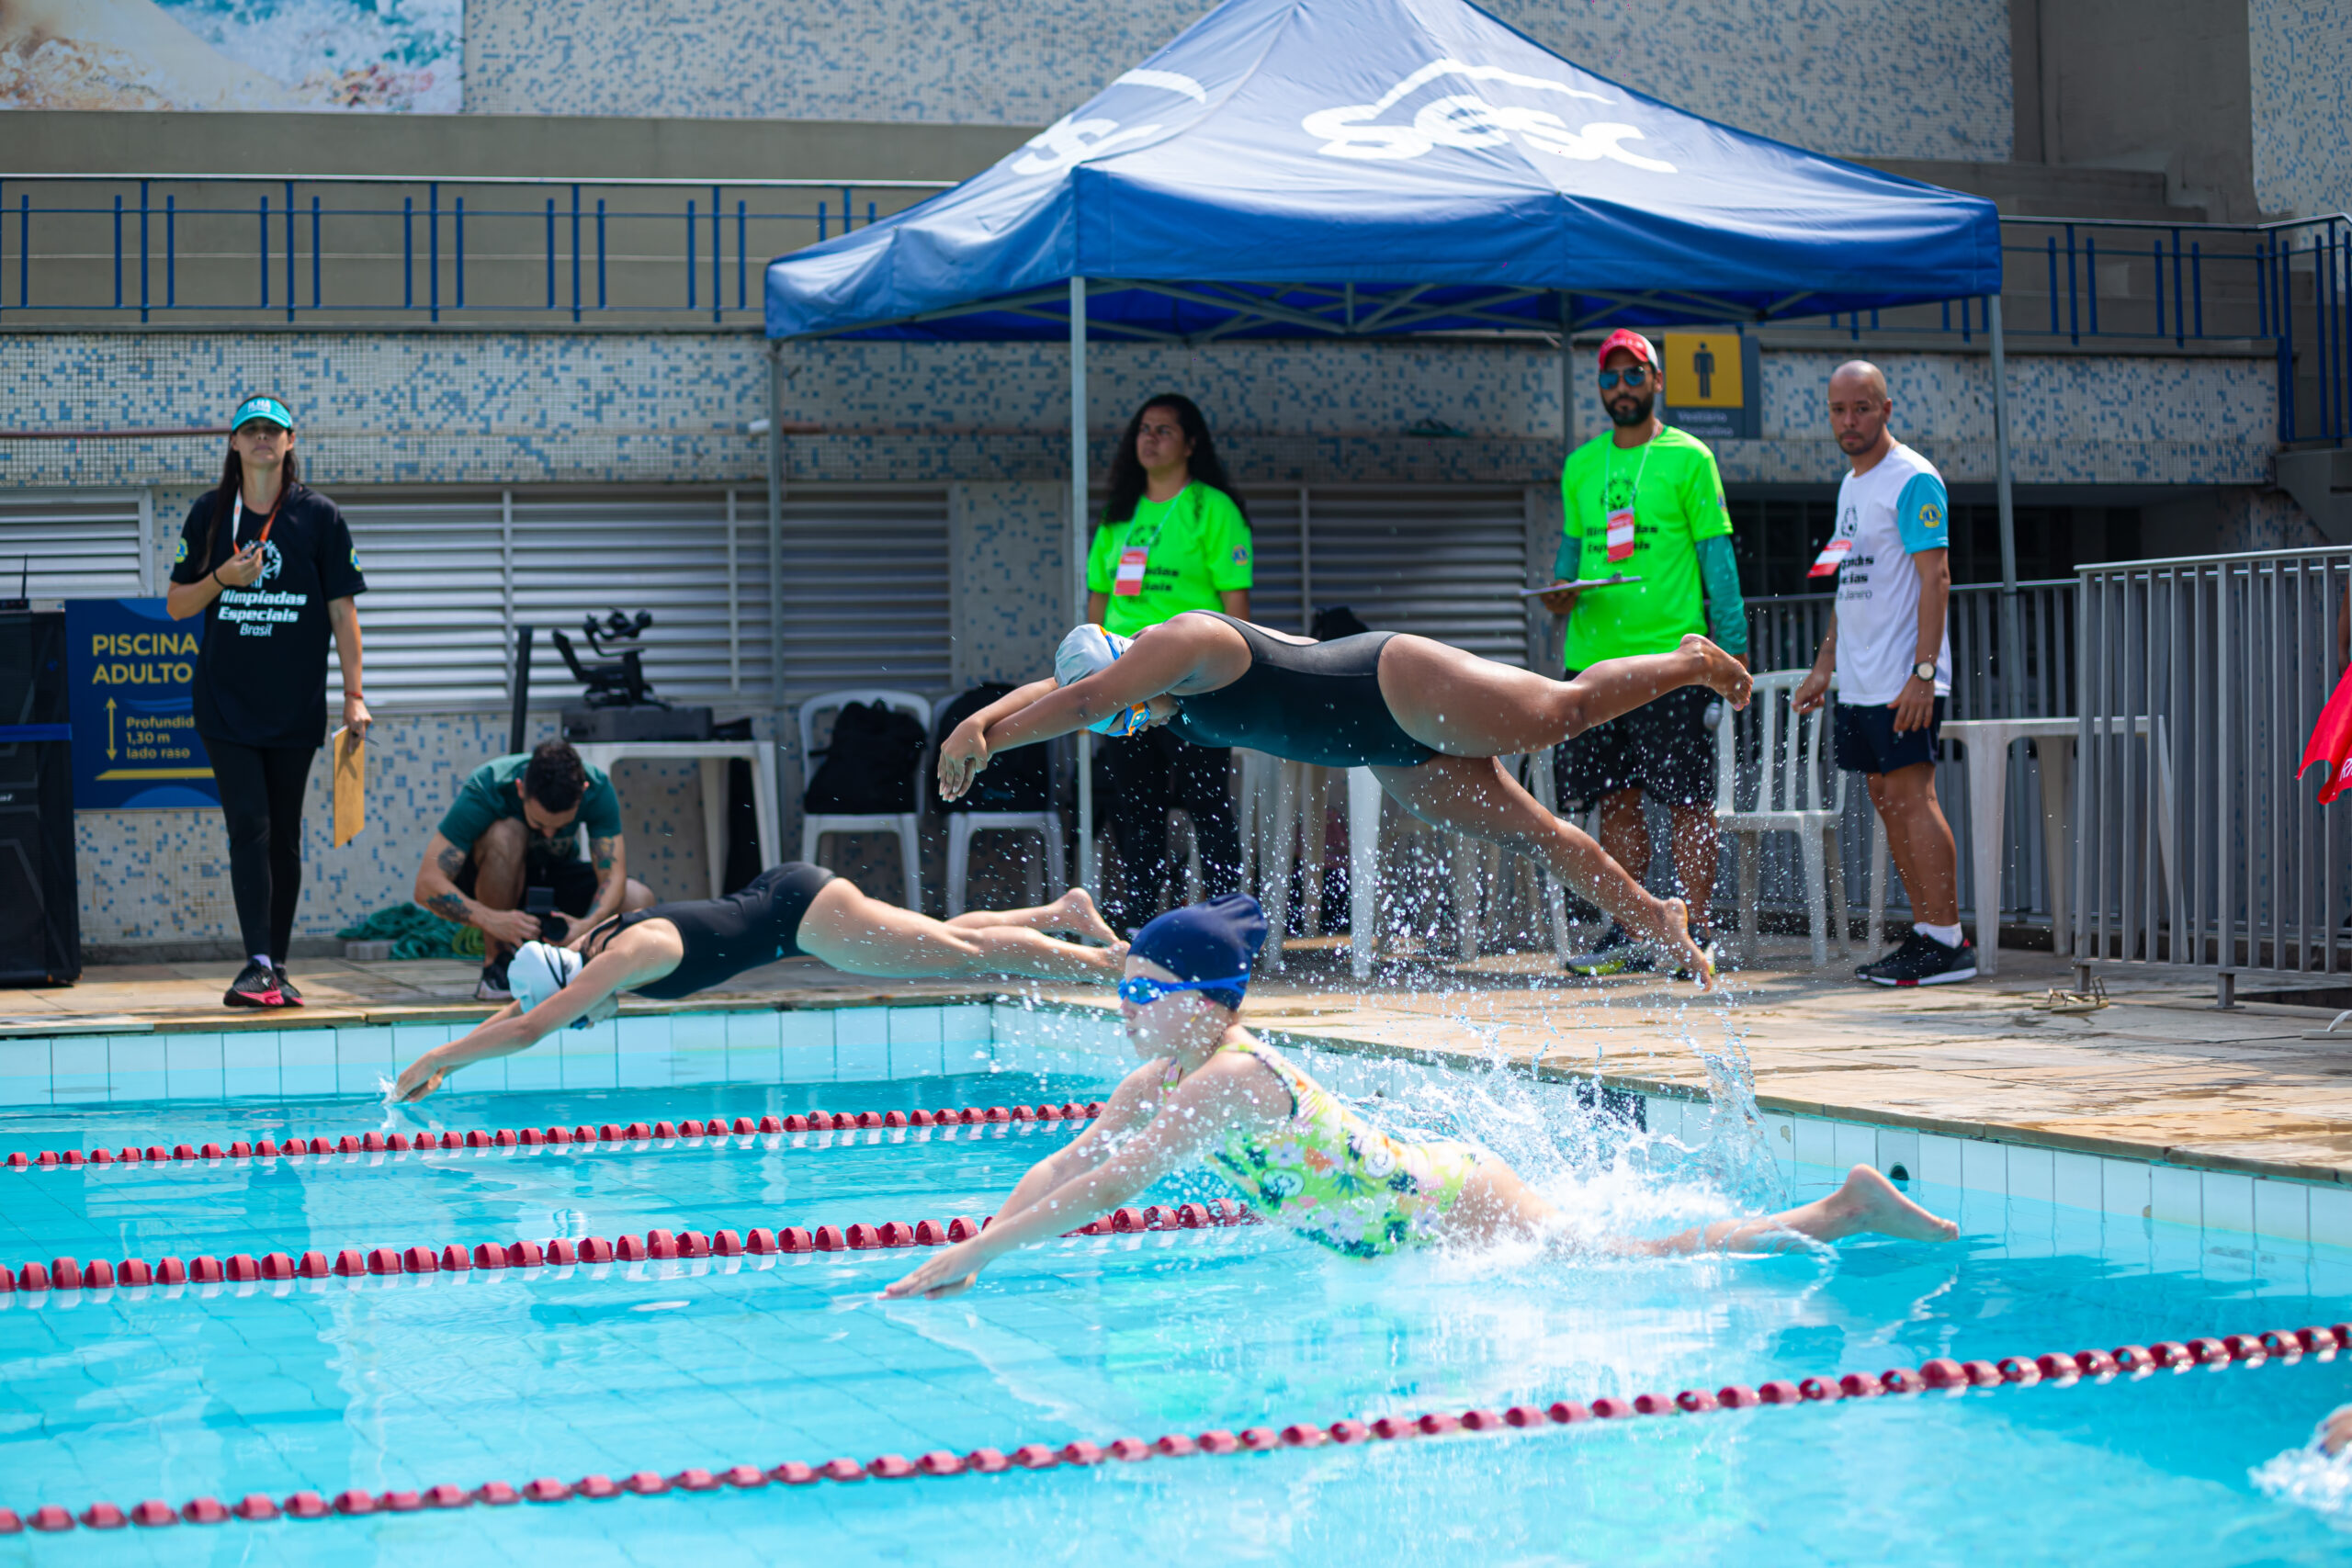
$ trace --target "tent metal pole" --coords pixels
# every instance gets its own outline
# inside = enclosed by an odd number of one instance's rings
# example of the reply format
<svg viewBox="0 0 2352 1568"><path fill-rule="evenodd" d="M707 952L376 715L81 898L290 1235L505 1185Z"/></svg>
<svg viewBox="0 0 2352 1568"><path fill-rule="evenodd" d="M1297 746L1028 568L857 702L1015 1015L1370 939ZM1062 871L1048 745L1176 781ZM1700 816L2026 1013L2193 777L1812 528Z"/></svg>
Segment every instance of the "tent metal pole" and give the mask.
<svg viewBox="0 0 2352 1568"><path fill-rule="evenodd" d="M786 775L782 754L793 731L789 724L786 700L783 552L784 444L781 412L783 380L780 339L767 342L767 397L765 441L768 580L768 631L770 649L771 748L776 754L770 776L780 782ZM786 817L783 799L771 803L774 822L781 826ZM770 853L780 853L780 845L770 845Z"/></svg>
<svg viewBox="0 0 2352 1568"><path fill-rule="evenodd" d="M1070 528L1068 550L1073 596L1073 624L1084 621L1086 610L1086 551L1090 483L1087 437L1086 280L1080 276L1069 279L1069 311L1071 443ZM1091 732L1080 730L1077 746L1078 883L1091 889L1096 882L1094 810L1091 784Z"/></svg>
<svg viewBox="0 0 2352 1568"><path fill-rule="evenodd" d="M2005 716L2014 717L2022 716L2023 673L2016 547L2012 467L2006 378L2005 344L2000 296L1986 297L1994 398L1996 484L2002 591L1998 643L2002 674L2000 687Z"/></svg>

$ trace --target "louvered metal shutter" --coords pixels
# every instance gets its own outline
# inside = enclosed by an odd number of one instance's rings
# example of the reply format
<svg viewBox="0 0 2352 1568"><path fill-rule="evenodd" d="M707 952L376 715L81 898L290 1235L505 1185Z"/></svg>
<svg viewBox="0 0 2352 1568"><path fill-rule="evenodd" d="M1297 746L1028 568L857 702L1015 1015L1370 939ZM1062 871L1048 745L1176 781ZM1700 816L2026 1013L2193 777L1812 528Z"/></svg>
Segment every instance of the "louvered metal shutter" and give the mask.
<svg viewBox="0 0 2352 1568"><path fill-rule="evenodd" d="M947 494L944 489L845 488L829 491L796 487L787 492L783 521L784 664L787 703L824 690L853 686L881 686L936 695L951 686L951 591ZM764 620L766 599L763 572L759 615ZM767 650L761 646L761 676L764 685ZM760 554L764 567L763 513Z"/></svg>
<svg viewBox="0 0 2352 1568"><path fill-rule="evenodd" d="M548 634L560 628L592 659L577 633L582 617L613 610L652 612L644 664L657 696L741 712L767 707L770 666L766 495L763 487L649 487L340 491L370 588L361 602L370 702L414 710L496 709L507 701L514 626L537 627L532 674L535 706L570 700L580 691ZM949 684L948 504L943 489L814 488L788 492L784 519L788 698L842 684L891 684L933 693Z"/></svg>
<svg viewBox="0 0 2352 1568"><path fill-rule="evenodd" d="M0 495L0 598L17 597L20 581L30 599L131 597L161 592L163 584L150 548L149 498L145 491L20 491Z"/></svg>
<svg viewBox="0 0 2352 1568"><path fill-rule="evenodd" d="M1530 535L1526 494L1519 488L1384 489L1376 491L1318 487L1309 491L1305 576L1307 598L1315 608L1346 604L1371 627L1428 636L1498 661L1522 667L1528 663L1528 612L1516 592L1528 581Z"/></svg>

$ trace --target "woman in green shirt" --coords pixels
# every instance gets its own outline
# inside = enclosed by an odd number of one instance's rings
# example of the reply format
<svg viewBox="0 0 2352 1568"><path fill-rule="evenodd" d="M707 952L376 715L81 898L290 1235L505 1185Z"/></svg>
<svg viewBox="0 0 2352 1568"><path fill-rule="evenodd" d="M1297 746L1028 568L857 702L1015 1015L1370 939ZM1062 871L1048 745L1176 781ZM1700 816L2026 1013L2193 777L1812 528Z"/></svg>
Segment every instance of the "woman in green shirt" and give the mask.
<svg viewBox="0 0 2352 1568"><path fill-rule="evenodd" d="M1108 501L1088 557L1088 620L1125 637L1193 609L1218 611L1248 618L1253 564L1252 540L1245 514L1198 407L1181 394L1152 397L1131 419L1111 468ZM1116 929L1130 930L1152 917L1160 882L1182 869L1168 866L1167 818L1170 807L1188 811L1199 843L1209 897L1236 890L1240 872L1238 828L1229 786L1230 749L1196 747L1163 728L1097 741L1097 792L1119 847L1119 875L1105 882L1106 916Z"/></svg>

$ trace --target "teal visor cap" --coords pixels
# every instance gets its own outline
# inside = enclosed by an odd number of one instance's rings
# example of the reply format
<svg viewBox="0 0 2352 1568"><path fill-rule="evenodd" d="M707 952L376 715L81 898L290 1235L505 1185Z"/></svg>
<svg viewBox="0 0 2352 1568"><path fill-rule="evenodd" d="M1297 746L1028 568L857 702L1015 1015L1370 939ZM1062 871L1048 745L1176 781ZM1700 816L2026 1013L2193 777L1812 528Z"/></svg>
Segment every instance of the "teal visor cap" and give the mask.
<svg viewBox="0 0 2352 1568"><path fill-rule="evenodd" d="M293 421L289 412L280 401L269 396L254 396L247 399L237 406L232 420L231 430L242 429L248 423L257 420L268 422L288 431L293 430Z"/></svg>

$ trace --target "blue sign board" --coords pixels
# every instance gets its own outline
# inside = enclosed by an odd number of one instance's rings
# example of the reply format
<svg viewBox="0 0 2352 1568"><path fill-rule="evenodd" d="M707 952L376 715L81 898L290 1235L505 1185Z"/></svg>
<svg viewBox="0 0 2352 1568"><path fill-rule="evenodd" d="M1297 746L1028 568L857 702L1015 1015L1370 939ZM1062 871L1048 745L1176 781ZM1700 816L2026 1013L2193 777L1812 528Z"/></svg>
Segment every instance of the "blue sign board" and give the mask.
<svg viewBox="0 0 2352 1568"><path fill-rule="evenodd" d="M74 804L76 810L218 807L218 788L193 720L192 682L204 617L174 622L159 598L66 601Z"/></svg>

